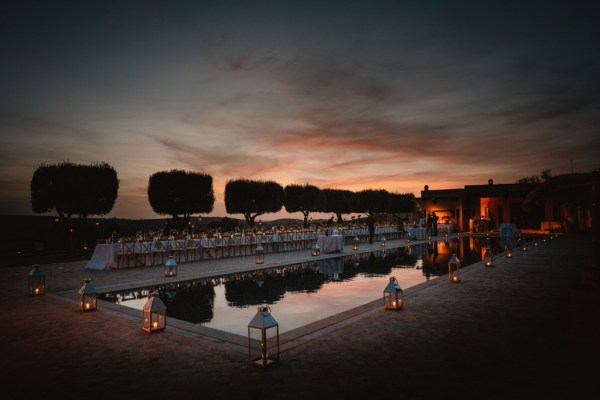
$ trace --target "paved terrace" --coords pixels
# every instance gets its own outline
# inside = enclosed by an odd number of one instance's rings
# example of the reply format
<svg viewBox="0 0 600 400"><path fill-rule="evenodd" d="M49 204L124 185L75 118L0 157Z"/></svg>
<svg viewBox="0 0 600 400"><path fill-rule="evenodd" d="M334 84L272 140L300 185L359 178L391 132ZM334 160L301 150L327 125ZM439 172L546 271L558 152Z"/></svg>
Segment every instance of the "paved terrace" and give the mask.
<svg viewBox="0 0 600 400"><path fill-rule="evenodd" d="M89 276L97 289L136 287L165 282L162 266L114 270L85 270L83 262L42 265L46 275L47 295L40 297L25 296L28 267L0 268L0 368L0 399L28 399L42 396L65 399L87 397L95 399L180 398L372 399L381 396L408 399L522 399L581 399L598 392L597 368L598 358L598 291L580 287L583 267L589 264L591 239L587 236L563 236L523 253L517 252L511 261L496 257L496 267L484 269L480 263L465 268L462 284L449 284L444 276L405 291L405 308L398 312L384 310L379 300L283 336L281 362L263 370L247 363L243 341L170 319L166 330L151 335L141 330L139 315L136 311L123 312L121 307L101 301L96 312L82 313L76 310L74 293ZM252 257L238 257L179 264L178 280L257 269ZM265 267L287 264L311 258L307 250L266 255ZM361 251L379 249L379 245L361 245ZM389 241L388 247L407 245L402 241Z"/></svg>

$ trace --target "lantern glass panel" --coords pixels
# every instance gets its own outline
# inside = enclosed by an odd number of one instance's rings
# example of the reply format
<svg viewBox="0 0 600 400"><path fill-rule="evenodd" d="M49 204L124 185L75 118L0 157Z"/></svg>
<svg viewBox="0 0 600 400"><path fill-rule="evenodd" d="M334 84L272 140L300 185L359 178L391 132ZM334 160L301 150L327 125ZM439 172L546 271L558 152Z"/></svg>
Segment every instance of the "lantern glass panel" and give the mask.
<svg viewBox="0 0 600 400"><path fill-rule="evenodd" d="M80 289L78 293L78 306L80 311L86 312L95 310L97 307L97 294L95 288L91 284L91 279L88 278Z"/></svg>
<svg viewBox="0 0 600 400"><path fill-rule="evenodd" d="M260 244L256 247L255 254L255 263L258 264L263 264L264 262L264 255L265 251L263 246Z"/></svg>
<svg viewBox="0 0 600 400"><path fill-rule="evenodd" d="M395 277L390 277L390 280L383 292L384 306L385 309L398 310L403 307L403 292Z"/></svg>
<svg viewBox="0 0 600 400"><path fill-rule="evenodd" d="M162 330L166 328L166 312L167 308L159 297L157 292L153 292L149 294L148 300L142 309L142 329L148 332L152 332Z"/></svg>
<svg viewBox="0 0 600 400"><path fill-rule="evenodd" d="M315 241L311 247L311 255L314 256L319 256L320 254L320 248L317 242Z"/></svg>
<svg viewBox="0 0 600 400"><path fill-rule="evenodd" d="M45 294L45 274L40 270L39 266L35 265L28 275L28 288L29 294L33 296L37 295L41 295Z"/></svg>
<svg viewBox="0 0 600 400"><path fill-rule="evenodd" d="M488 247L484 255L483 260L484 266L488 267L492 267L493 265L493 256L490 248Z"/></svg>
<svg viewBox="0 0 600 400"><path fill-rule="evenodd" d="M457 283L461 282L460 269L460 263L461 265L460 259L455 255L457 254L453 253L448 264L449 281L452 283Z"/></svg>
<svg viewBox="0 0 600 400"><path fill-rule="evenodd" d="M165 276L170 277L176 276L177 274L177 264L174 259L173 256L169 256L169 258L165 264L165 268L164 272Z"/></svg>
<svg viewBox="0 0 600 400"><path fill-rule="evenodd" d="M352 243L353 247L352 246L353 250L359 250L360 242L360 240L356 235L353 239Z"/></svg>
<svg viewBox="0 0 600 400"><path fill-rule="evenodd" d="M268 328L248 327L248 335L249 341L248 345L249 349L249 361L254 364L263 367L279 361L279 326L276 325Z"/></svg>

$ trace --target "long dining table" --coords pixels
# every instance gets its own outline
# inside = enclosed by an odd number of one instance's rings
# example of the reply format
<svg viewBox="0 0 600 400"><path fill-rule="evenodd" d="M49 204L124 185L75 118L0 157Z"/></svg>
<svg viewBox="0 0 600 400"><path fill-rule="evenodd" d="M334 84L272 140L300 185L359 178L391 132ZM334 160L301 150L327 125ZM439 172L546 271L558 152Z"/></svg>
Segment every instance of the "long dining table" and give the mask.
<svg viewBox="0 0 600 400"><path fill-rule="evenodd" d="M199 261L199 260L255 254L256 245L261 244L267 253L276 252L309 249L318 238L325 235L325 230L307 231L309 230L262 232L248 235L240 234L177 238L157 238L142 240L125 240L109 243L97 243L91 258L84 267L88 269L114 269L158 265L163 265L171 255L177 263ZM358 228L354 229L333 230L333 235L328 237L336 236L335 251L343 251L344 240L358 236L365 241L369 234L367 229ZM384 226L377 229L376 234L392 235L398 232L396 228Z"/></svg>

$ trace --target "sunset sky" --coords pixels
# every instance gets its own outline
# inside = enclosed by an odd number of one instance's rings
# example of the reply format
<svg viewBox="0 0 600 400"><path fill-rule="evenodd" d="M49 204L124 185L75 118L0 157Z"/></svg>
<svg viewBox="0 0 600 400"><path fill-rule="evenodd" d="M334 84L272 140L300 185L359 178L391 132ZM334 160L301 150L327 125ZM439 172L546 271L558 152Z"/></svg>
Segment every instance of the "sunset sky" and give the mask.
<svg viewBox="0 0 600 400"><path fill-rule="evenodd" d="M55 1L5 0L0 3L0 214L31 214L29 184L35 169L43 163L104 161L116 168L120 182L118 198L109 218L161 218L149 206L146 191L150 174L174 168L207 173L213 177L216 200L213 216L226 216L222 190L229 179L275 180L283 186L294 183L353 190L372 188L419 195L425 183L432 189L459 188L469 184L510 183L550 168L554 175L600 169L600 23L594 2L564 1L150 1ZM302 216L283 212L262 219Z"/></svg>

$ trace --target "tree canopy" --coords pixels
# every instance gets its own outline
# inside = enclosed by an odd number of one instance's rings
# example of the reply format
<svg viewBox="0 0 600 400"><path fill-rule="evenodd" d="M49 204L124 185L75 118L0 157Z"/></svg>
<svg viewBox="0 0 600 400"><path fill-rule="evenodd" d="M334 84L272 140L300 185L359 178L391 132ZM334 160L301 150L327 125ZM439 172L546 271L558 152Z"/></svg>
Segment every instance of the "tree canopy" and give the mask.
<svg viewBox="0 0 600 400"><path fill-rule="evenodd" d="M326 198L324 193L317 187L309 184L301 185L292 184L285 187L284 192L284 202L286 211L290 213L301 212L304 218L304 227L308 227L308 218L311 212L324 212L326 205Z"/></svg>
<svg viewBox="0 0 600 400"><path fill-rule="evenodd" d="M117 197L119 184L116 169L104 162L87 165L64 162L58 164L42 165L34 172L31 182L31 196L32 210L36 213L44 213L55 209L63 222L73 215L79 215L83 220L90 215L104 215L110 212L114 206Z"/></svg>
<svg viewBox="0 0 600 400"><path fill-rule="evenodd" d="M209 213L213 210L215 199L213 188L213 178L208 174L197 172L178 170L173 170L169 171L159 171L150 176L147 191L149 203L156 214L167 215L171 215L173 219L173 226L178 229L185 227L189 221L191 215L195 213Z"/></svg>
<svg viewBox="0 0 600 400"><path fill-rule="evenodd" d="M330 212L335 214L337 218L337 222L339 223L343 221L342 214L349 214L355 212L360 212L359 201L358 196L353 192L349 190L337 189L323 189L326 199L326 206L324 211L328 213Z"/></svg>
<svg viewBox="0 0 600 400"><path fill-rule="evenodd" d="M225 194L224 198L225 202L226 212L230 214L242 213L244 216L249 227L254 227L255 223L255 218L266 213L274 213L280 211L283 206L284 200L284 189L279 183L272 181L260 181L244 179L229 180L225 187Z"/></svg>
<svg viewBox="0 0 600 400"><path fill-rule="evenodd" d="M389 213L406 213L413 212L417 210L417 202L413 193L390 193L390 204Z"/></svg>
<svg viewBox="0 0 600 400"><path fill-rule="evenodd" d="M359 200L359 210L371 216L377 213L386 213L390 211L391 199L389 192L383 189L366 189L356 193Z"/></svg>

